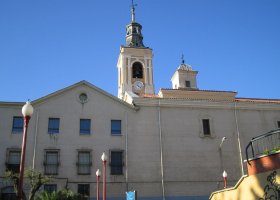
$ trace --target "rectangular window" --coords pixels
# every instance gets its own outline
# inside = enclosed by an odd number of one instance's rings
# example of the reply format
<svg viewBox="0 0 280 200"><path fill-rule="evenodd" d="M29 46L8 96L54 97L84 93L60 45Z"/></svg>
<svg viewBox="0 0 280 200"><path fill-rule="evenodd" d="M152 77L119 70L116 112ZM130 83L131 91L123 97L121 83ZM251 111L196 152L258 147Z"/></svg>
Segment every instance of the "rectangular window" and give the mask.
<svg viewBox="0 0 280 200"><path fill-rule="evenodd" d="M203 129L203 134L206 135L211 135L210 126L210 120L208 119L202 119Z"/></svg>
<svg viewBox="0 0 280 200"><path fill-rule="evenodd" d="M91 164L92 166L91 159L91 152L89 151L79 151L78 154L78 160L77 164L78 170L78 174L82 175L86 175L91 174Z"/></svg>
<svg viewBox="0 0 280 200"><path fill-rule="evenodd" d="M278 128L280 128L280 121L277 121Z"/></svg>
<svg viewBox="0 0 280 200"><path fill-rule="evenodd" d="M13 117L13 123L12 132L14 133L23 132L23 126L24 122L23 117Z"/></svg>
<svg viewBox="0 0 280 200"><path fill-rule="evenodd" d="M2 183L1 190L0 199L3 200L17 200L18 198L16 196L15 190L13 186L7 186Z"/></svg>
<svg viewBox="0 0 280 200"><path fill-rule="evenodd" d="M60 119L58 118L49 118L48 127L48 133L52 134L55 133L59 133L59 129Z"/></svg>
<svg viewBox="0 0 280 200"><path fill-rule="evenodd" d="M190 86L190 81L185 81L185 85L186 87L190 87L191 85Z"/></svg>
<svg viewBox="0 0 280 200"><path fill-rule="evenodd" d="M110 164L111 168L111 175L122 175L123 173L123 151L111 151L110 160L111 158L110 162L111 160Z"/></svg>
<svg viewBox="0 0 280 200"><path fill-rule="evenodd" d="M9 149L7 152L7 153L6 170L8 171L12 171L16 173L19 173L20 166L21 154L21 150L17 149Z"/></svg>
<svg viewBox="0 0 280 200"><path fill-rule="evenodd" d="M90 134L91 120L89 119L80 119L80 134L84 134L82 135L86 134L84 135Z"/></svg>
<svg viewBox="0 0 280 200"><path fill-rule="evenodd" d="M46 150L45 153L45 159L44 163L45 169L45 174L48 175L56 175L58 174L59 158L59 151L57 150Z"/></svg>
<svg viewBox="0 0 280 200"><path fill-rule="evenodd" d="M121 135L121 120L111 120L111 134L114 135Z"/></svg>
<svg viewBox="0 0 280 200"><path fill-rule="evenodd" d="M88 198L89 198L90 194L90 184L78 184L78 194L81 194L83 197Z"/></svg>
<svg viewBox="0 0 280 200"><path fill-rule="evenodd" d="M58 191L57 190L57 184L45 184L44 187L44 191L49 192L50 193Z"/></svg>

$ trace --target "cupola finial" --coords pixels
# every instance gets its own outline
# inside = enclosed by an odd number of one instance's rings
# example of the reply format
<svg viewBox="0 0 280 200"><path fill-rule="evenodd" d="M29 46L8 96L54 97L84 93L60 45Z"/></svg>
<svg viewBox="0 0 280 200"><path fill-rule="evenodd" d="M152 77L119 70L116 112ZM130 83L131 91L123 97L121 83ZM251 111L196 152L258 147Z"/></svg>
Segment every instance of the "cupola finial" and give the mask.
<svg viewBox="0 0 280 200"><path fill-rule="evenodd" d="M184 59L184 55L183 53L181 57L182 61L182 65L183 64L185 63Z"/></svg>
<svg viewBox="0 0 280 200"><path fill-rule="evenodd" d="M132 14L132 22L135 22L135 6L136 6L138 5L133 3L135 2L132 0L132 10L131 8Z"/></svg>

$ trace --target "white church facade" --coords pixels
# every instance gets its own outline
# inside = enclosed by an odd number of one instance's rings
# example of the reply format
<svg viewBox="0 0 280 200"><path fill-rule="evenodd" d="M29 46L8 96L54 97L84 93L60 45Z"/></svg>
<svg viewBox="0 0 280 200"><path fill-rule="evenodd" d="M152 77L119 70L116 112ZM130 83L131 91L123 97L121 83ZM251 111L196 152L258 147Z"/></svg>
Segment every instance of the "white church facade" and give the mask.
<svg viewBox="0 0 280 200"><path fill-rule="evenodd" d="M172 89L161 89L156 95L154 90L153 67L153 51L143 45L142 26L136 22L133 7L132 12L132 21L126 26L126 45L121 47L117 64L118 70L118 98L86 81L82 81L31 102L34 108L34 112L30 121L28 132L26 155L26 168L33 168L53 177L51 182L45 185L43 189L51 191L67 187L75 192L87 195L92 199L96 199L96 169L102 169L101 155L103 151L108 155L107 170L107 199L124 199L126 191L137 191L138 199L187 199L207 200L212 191L223 188L222 171L227 170L229 185L235 184L242 175L247 174L244 165L244 149L251 138L274 129L280 128L280 100L245 98L238 98L236 92L230 91L199 90L196 79L197 72L183 60L172 77ZM3 178L5 171L9 169L18 170L20 160L23 126L23 118L21 112L24 102L0 102L0 195L3 199L12 184ZM228 138L221 144L224 137Z"/></svg>

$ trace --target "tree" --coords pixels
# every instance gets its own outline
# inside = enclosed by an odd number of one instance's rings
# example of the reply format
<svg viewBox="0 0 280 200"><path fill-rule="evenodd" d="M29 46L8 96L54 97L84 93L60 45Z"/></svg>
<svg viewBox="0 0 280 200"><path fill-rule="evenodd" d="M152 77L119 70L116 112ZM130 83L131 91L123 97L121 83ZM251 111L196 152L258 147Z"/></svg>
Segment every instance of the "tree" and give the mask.
<svg viewBox="0 0 280 200"><path fill-rule="evenodd" d="M49 182L50 182L51 178L42 174L41 172L36 171L33 169L29 169L25 171L25 178L27 178L29 182L30 187L29 194L29 200L34 200L35 195L38 190L39 190L41 186ZM5 174L5 178L11 180L13 184L14 189L16 193L16 197L18 197L19 175L19 174L12 171L7 171ZM23 190L23 199L27 199L25 194Z"/></svg>
<svg viewBox="0 0 280 200"><path fill-rule="evenodd" d="M49 182L51 178L47 176L45 176L40 172L33 170L27 170L26 173L26 177L28 178L30 186L29 196L29 200L33 200L37 191L39 190L41 186Z"/></svg>
<svg viewBox="0 0 280 200"><path fill-rule="evenodd" d="M14 190L16 194L17 200L18 198L18 192L19 178L19 174L11 170L7 171L6 170L4 177L12 182L14 189ZM23 191L23 198L26 199L25 194Z"/></svg>

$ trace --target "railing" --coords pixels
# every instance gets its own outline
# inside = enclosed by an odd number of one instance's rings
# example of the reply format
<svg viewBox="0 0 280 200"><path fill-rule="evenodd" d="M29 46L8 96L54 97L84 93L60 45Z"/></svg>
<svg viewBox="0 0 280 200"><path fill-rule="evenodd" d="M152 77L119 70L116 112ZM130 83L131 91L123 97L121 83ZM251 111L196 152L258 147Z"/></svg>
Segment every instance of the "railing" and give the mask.
<svg viewBox="0 0 280 200"><path fill-rule="evenodd" d="M246 149L246 158L248 163L250 164L249 159L252 159L263 155L267 155L278 151L280 150L280 129L277 129L253 138L251 140L247 146Z"/></svg>

